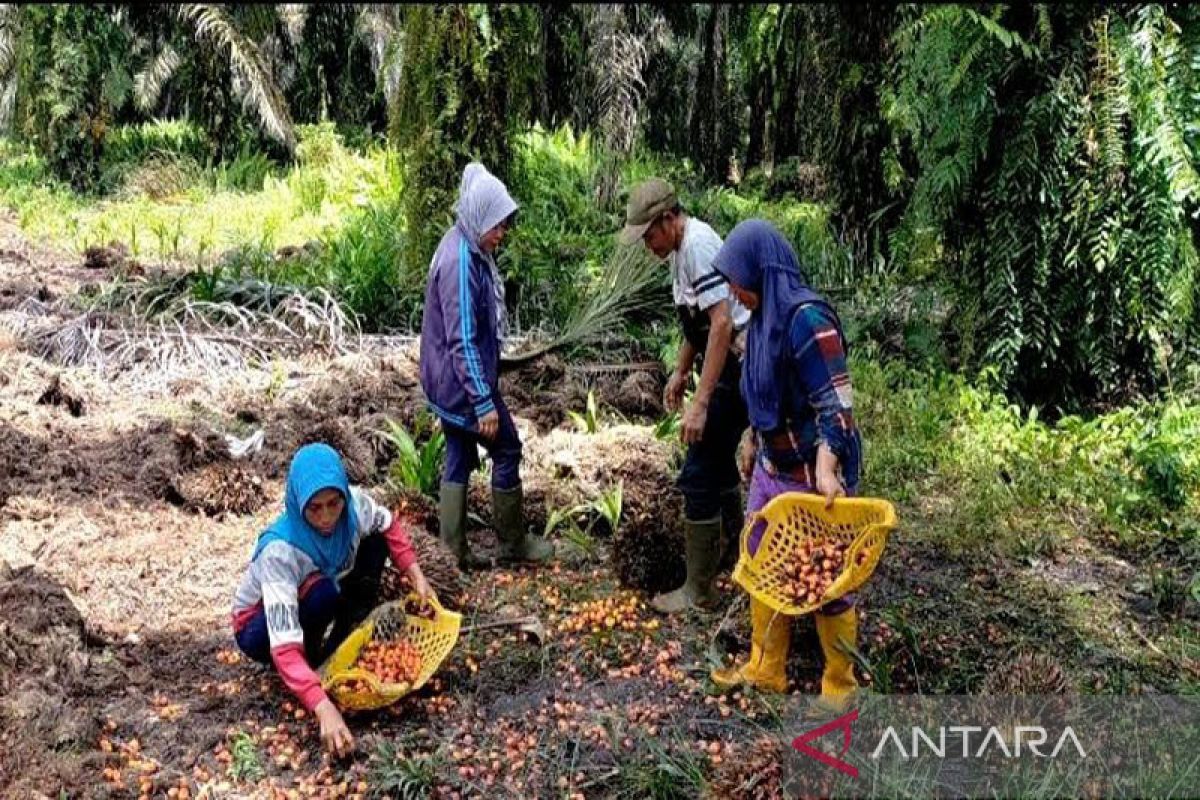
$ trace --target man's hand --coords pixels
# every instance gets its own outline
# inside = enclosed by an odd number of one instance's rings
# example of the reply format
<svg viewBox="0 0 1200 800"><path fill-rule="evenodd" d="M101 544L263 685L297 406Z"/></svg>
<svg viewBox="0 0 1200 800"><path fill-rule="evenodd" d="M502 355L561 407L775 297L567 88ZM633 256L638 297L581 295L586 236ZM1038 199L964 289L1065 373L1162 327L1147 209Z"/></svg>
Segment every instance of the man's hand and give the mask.
<svg viewBox="0 0 1200 800"><path fill-rule="evenodd" d="M663 400L664 406L668 412L674 412L679 408L682 403L687 386L688 376L677 371L672 373L664 390Z"/></svg>
<svg viewBox="0 0 1200 800"><path fill-rule="evenodd" d="M478 420L478 426L479 434L485 439L490 441L494 439L498 433L499 421L498 411L493 409Z"/></svg>
<svg viewBox="0 0 1200 800"><path fill-rule="evenodd" d="M681 436L684 444L692 444L701 441L707 417L707 403L694 398L687 408L682 421Z"/></svg>
<svg viewBox="0 0 1200 800"><path fill-rule="evenodd" d="M332 754L338 757L344 757L350 754L354 747L354 740L339 711L330 699L326 698L314 709L319 722L321 741L326 749Z"/></svg>

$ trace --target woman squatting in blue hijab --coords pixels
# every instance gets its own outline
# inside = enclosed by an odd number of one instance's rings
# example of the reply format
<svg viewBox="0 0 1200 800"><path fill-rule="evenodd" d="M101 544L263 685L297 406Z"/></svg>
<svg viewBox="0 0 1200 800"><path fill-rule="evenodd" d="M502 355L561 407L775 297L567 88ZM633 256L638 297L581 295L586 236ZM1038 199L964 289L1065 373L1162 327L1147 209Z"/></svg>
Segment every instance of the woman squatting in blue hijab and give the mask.
<svg viewBox="0 0 1200 800"><path fill-rule="evenodd" d="M296 451L288 472L284 512L259 537L234 598L232 624L237 645L250 659L275 666L287 687L318 720L323 743L333 753L344 756L353 746L353 739L338 709L323 690L315 670L377 604L382 572L388 556L422 598L432 594L401 518L373 501L364 491L350 485L340 455L326 444L309 444Z"/></svg>
<svg viewBox="0 0 1200 800"><path fill-rule="evenodd" d="M463 570L483 567L487 563L470 555L466 539L467 493L470 474L480 466L478 448L481 444L492 458L492 492L493 526L502 545L500 556L506 560L537 562L548 560L554 552L549 542L526 532L519 470L523 446L499 388L499 363L505 325L504 287L495 262L495 253L512 224L518 208L502 182L477 163L471 163L463 172L454 225L447 231L433 257L427 283L420 344L420 371L423 390L431 410L440 418L447 446L440 490L440 537L456 555Z"/></svg>
<svg viewBox="0 0 1200 800"><path fill-rule="evenodd" d="M856 492L861 459L861 440L852 414L852 388L847 365L846 344L839 318L829 302L807 285L793 248L781 233L765 220L751 219L736 225L714 260L715 269L726 277L736 298L751 311L741 383L752 427L743 449L743 470L751 472L747 511L752 514L785 491L822 494L830 506L836 497ZM768 690L786 692L785 668L790 634L790 620L751 597L752 650L745 664L712 672L715 683L727 687L748 683ZM857 623L852 594L824 606L816 612L816 625L825 660L821 704L834 709L842 708L857 686L847 649L856 645ZM762 534L762 526L751 532L748 549L755 554Z"/></svg>

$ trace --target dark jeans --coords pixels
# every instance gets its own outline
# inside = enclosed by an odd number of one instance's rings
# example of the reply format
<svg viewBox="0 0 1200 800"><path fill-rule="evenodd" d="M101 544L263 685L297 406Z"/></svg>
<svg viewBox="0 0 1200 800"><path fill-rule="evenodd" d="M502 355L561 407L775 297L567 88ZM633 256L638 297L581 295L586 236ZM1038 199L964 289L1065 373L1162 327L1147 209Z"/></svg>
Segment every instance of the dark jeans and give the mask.
<svg viewBox="0 0 1200 800"><path fill-rule="evenodd" d="M299 621L304 634L305 655L309 665L315 667L323 662L366 617L377 603L383 570L388 556L387 544L382 535L370 535L361 540L353 569L338 583L324 576L315 581L299 601ZM249 658L264 664L271 664L270 645L265 611L261 608L234 637L239 647ZM334 626L326 640L325 634L331 622Z"/></svg>
<svg viewBox="0 0 1200 800"><path fill-rule="evenodd" d="M502 490L516 489L521 484L519 471L522 455L522 444L510 413L502 399L497 395L494 400L499 417L499 424L496 438L489 441L480 436L478 432L460 427L441 420L446 442L446 454L442 480L448 483L467 484L472 472L480 466L478 445L482 444L493 461L491 483L494 488Z"/></svg>
<svg viewBox="0 0 1200 800"><path fill-rule="evenodd" d="M685 518L696 521L711 519L721 514L723 494L740 487L741 477L736 461L739 442L748 424L747 410L739 388L740 372L735 363L733 369L727 364L710 400L706 422L701 440L688 446L684 463L677 480L677 485L684 497Z"/></svg>

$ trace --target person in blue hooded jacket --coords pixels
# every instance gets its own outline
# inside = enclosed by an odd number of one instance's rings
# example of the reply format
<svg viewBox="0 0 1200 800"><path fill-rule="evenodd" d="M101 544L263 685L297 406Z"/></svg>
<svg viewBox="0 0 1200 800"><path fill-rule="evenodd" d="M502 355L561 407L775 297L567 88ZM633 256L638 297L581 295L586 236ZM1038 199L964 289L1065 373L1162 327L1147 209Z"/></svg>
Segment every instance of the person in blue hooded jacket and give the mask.
<svg viewBox="0 0 1200 800"><path fill-rule="evenodd" d="M751 474L747 510L754 513L782 493L799 492L821 494L829 507L837 497L857 491L863 447L852 409L852 387L847 364L847 347L840 320L830 303L807 285L794 251L785 237L766 220L750 219L737 224L714 259L714 268L728 279L732 292L751 313L741 383L752 429L744 447L742 470ZM773 691L786 691L785 665L790 635L790 621L751 597L751 653L746 663L712 672L714 682L723 688L747 684ZM842 708L857 686L849 653L856 645L857 621L852 594L822 606L815 614L817 632L825 659L819 706ZM746 546L751 555L757 552L763 529L761 524L751 532Z"/></svg>
<svg viewBox="0 0 1200 800"><path fill-rule="evenodd" d="M454 225L444 235L431 261L424 306L420 345L420 371L422 387L431 410L439 417L447 444L439 498L440 536L465 569L485 566L470 554L466 538L467 494L470 475L479 465L478 446L484 446L492 460L491 479L493 522L505 560L541 562L554 555L550 542L526 532L520 471L523 444L499 390L499 361L505 325L504 287L494 256L515 218L517 206L502 182L479 163L470 163L463 172Z"/></svg>
<svg viewBox="0 0 1200 800"><path fill-rule="evenodd" d="M289 690L318 718L322 741L330 751L342 756L353 747L353 739L338 709L324 691L314 668L322 663L377 604L382 572L389 554L396 568L406 574L415 592L423 598L432 594L401 518L373 501L364 491L350 485L340 456L329 445L317 443L304 446L294 454L288 473L284 513L259 536L248 566L235 594L231 623L238 647L254 661L274 665Z"/></svg>

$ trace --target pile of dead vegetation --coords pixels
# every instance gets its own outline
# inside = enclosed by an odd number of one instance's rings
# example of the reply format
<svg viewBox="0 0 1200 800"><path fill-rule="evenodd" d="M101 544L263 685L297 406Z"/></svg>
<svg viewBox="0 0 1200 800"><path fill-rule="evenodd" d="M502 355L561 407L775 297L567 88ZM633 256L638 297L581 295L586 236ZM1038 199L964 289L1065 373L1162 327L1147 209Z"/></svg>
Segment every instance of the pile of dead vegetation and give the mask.
<svg viewBox="0 0 1200 800"><path fill-rule="evenodd" d="M0 797L32 797L52 786L82 786L88 782L83 776L95 771L95 746L103 720L87 709L98 699L123 691L122 668L101 643L88 635L78 609L59 584L31 567L14 570L0 559Z"/></svg>
<svg viewBox="0 0 1200 800"><path fill-rule="evenodd" d="M612 569L623 585L653 593L679 585L684 578L683 539L679 522L682 502L675 488L677 449L674 443L658 439L651 427L623 424L601 428L593 433L559 428L545 435L526 437L522 473L528 526L539 533L555 526L555 522L573 523L606 544ZM482 519L490 519L490 502L487 482L478 476L471 489L471 507Z"/></svg>
<svg viewBox="0 0 1200 800"><path fill-rule="evenodd" d="M662 392L665 381L661 366L656 363L601 365L585 365L569 364L553 353L501 375L501 391L513 413L531 420L540 432L546 432L566 422L570 412L584 412L590 392L601 407L630 419L655 419L663 415Z"/></svg>

